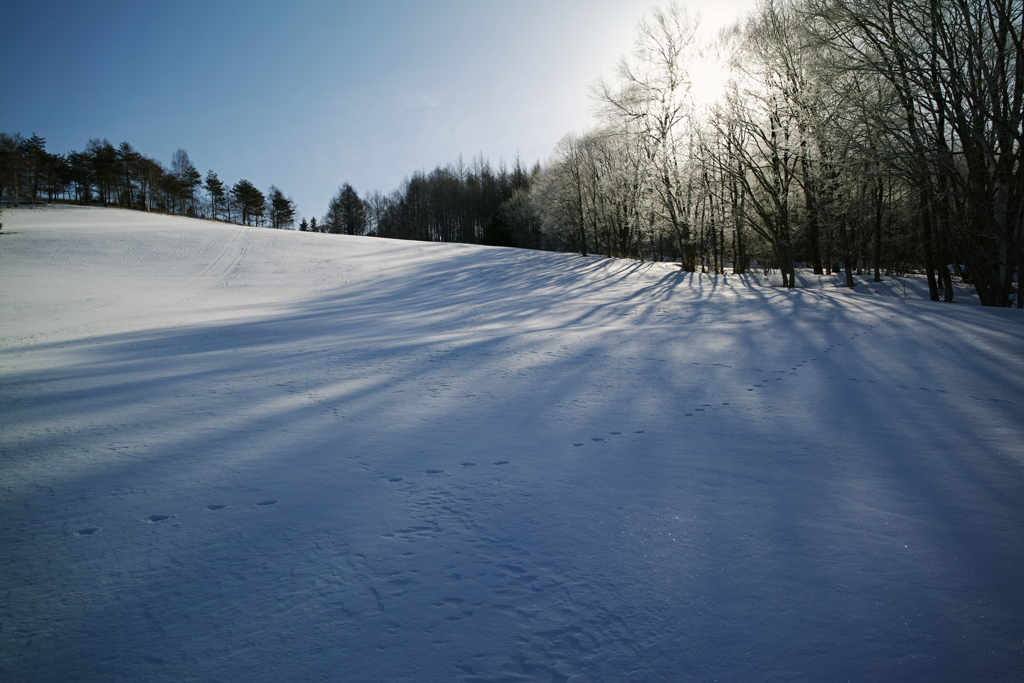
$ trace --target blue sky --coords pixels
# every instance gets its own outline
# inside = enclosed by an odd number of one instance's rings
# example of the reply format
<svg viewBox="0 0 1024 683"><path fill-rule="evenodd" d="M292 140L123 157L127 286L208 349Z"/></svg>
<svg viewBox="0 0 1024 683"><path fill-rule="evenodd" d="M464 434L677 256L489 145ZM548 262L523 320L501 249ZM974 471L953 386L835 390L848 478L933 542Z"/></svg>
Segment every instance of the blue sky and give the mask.
<svg viewBox="0 0 1024 683"><path fill-rule="evenodd" d="M348 181L361 193L392 190L412 171L482 154L494 163L520 156L525 164L545 160L562 134L586 127L591 117L587 86L601 73L609 74L618 56L629 50L636 22L654 4L646 0L529 0L522 2L291 2L47 2L19 2L4 10L5 37L0 46L5 86L0 105L0 131L45 136L49 152L81 150L91 137L125 141L166 164L177 147L185 148L201 173L213 168L229 184L245 176L263 190L273 183L297 201L300 215L320 216L339 185ZM686 3L704 16L706 28L716 26L753 5L752 0Z"/></svg>

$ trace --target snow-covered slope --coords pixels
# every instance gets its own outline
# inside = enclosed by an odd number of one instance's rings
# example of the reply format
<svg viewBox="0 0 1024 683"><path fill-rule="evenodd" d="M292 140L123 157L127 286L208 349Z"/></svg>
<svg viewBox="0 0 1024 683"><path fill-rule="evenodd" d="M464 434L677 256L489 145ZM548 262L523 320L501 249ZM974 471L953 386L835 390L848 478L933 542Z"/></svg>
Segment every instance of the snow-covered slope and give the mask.
<svg viewBox="0 0 1024 683"><path fill-rule="evenodd" d="M1024 672L1024 318L1019 312L820 290L753 287L734 277L686 278L668 266L512 250L291 233L113 210L62 208L6 211L0 247L0 679L6 681L505 681L1020 680Z"/></svg>

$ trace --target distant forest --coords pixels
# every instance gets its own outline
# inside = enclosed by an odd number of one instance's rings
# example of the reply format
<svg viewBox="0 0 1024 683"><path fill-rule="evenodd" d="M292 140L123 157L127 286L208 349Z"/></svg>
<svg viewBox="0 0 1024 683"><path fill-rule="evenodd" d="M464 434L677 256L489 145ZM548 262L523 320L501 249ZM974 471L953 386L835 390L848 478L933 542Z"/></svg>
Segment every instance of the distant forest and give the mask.
<svg viewBox="0 0 1024 683"><path fill-rule="evenodd" d="M91 139L83 151L64 154L51 154L45 150L45 139L34 134L30 138L0 132L0 183L3 193L16 206L20 197L29 202L62 200L85 204L98 203L104 206L118 206L146 211L158 211L196 217L206 217L250 225L284 228L293 226L296 209L294 201L272 185L265 194L247 180L240 180L232 186L225 185L211 169L204 178L191 161L186 151L179 148L172 157L170 168L140 153L127 141L116 147L106 140Z"/></svg>
<svg viewBox="0 0 1024 683"><path fill-rule="evenodd" d="M1024 256L1024 175L1020 170L1024 132L1024 2L1020 0L764 0L755 11L708 42L699 41L698 21L677 5L654 10L638 25L633 52L620 58L614 77L591 86L599 121L591 130L566 134L544 166L493 166L481 157L414 174L388 195L376 191L362 197L345 182L320 220L300 221L299 230L569 251L643 260L676 261L684 271L743 274L753 267L779 271L785 286L794 287L796 268L842 275L852 288L855 274L925 274L932 300L953 301L953 279L973 284L983 305L1024 307L1017 283ZM92 140L84 151L50 156L42 138L0 134L0 173L6 196L96 202L280 228L293 228L297 207L273 185L265 194L243 179L229 188L211 171L203 178L180 149L168 169L130 147ZM692 74L711 63L723 65L722 89L713 103L695 100Z"/></svg>

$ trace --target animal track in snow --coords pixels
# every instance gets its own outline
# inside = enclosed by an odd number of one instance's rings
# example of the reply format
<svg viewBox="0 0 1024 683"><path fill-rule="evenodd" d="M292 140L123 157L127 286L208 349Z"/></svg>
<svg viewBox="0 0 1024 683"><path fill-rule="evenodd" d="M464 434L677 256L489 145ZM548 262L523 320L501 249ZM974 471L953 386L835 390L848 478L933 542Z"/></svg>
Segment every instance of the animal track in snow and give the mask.
<svg viewBox="0 0 1024 683"><path fill-rule="evenodd" d="M473 462L464 462L460 464L464 467L472 467L476 466L477 463Z"/></svg>
<svg viewBox="0 0 1024 683"><path fill-rule="evenodd" d="M207 505L206 507L207 509L212 511L219 510L226 508L228 506L225 504L213 504L211 505Z"/></svg>
<svg viewBox="0 0 1024 683"><path fill-rule="evenodd" d="M91 535L95 533L95 532L99 530L97 527L86 527L78 530L76 533L78 535Z"/></svg>
<svg viewBox="0 0 1024 683"><path fill-rule="evenodd" d="M605 440L604 438L600 437L596 437L592 438L593 443L594 442L604 442Z"/></svg>
<svg viewBox="0 0 1024 683"><path fill-rule="evenodd" d="M262 502L257 502L256 505L261 506L268 506L273 505L277 503L277 501L273 499L268 499L270 500L260 501Z"/></svg>
<svg viewBox="0 0 1024 683"><path fill-rule="evenodd" d="M509 461L505 460L502 460L494 462L494 465L502 465L509 464Z"/></svg>
<svg viewBox="0 0 1024 683"><path fill-rule="evenodd" d="M444 470L440 469L429 469L424 471L426 474L433 475L440 474L444 473Z"/></svg>
<svg viewBox="0 0 1024 683"><path fill-rule="evenodd" d="M390 477L388 480L389 482L394 483L402 481L404 479L401 477Z"/></svg>
<svg viewBox="0 0 1024 683"><path fill-rule="evenodd" d="M156 523L163 522L171 517L168 515L155 514L147 517L146 520L151 523Z"/></svg>

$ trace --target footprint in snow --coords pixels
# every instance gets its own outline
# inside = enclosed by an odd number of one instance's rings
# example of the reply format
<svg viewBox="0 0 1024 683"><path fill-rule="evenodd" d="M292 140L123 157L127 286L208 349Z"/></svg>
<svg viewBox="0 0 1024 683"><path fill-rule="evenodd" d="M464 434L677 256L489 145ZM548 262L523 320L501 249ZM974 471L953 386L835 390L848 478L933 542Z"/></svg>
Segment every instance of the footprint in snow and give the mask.
<svg viewBox="0 0 1024 683"><path fill-rule="evenodd" d="M460 464L464 467L471 467L476 466L477 463L473 462L464 462Z"/></svg>
<svg viewBox="0 0 1024 683"><path fill-rule="evenodd" d="M642 434L646 431L644 430L637 430L633 432L636 434Z"/></svg>
<svg viewBox="0 0 1024 683"><path fill-rule="evenodd" d="M269 506L273 505L277 503L277 501L273 499L268 499L268 500L257 502L256 505L261 506Z"/></svg>
<svg viewBox="0 0 1024 683"><path fill-rule="evenodd" d="M576 447L581 447L585 444L581 443L573 443L573 446Z"/></svg>
<svg viewBox="0 0 1024 683"><path fill-rule="evenodd" d="M622 433L617 431L613 431L608 433L611 435L621 435Z"/></svg>
<svg viewBox="0 0 1024 683"><path fill-rule="evenodd" d="M394 483L402 481L404 479L401 477L392 477L388 479L389 482Z"/></svg>
<svg viewBox="0 0 1024 683"><path fill-rule="evenodd" d="M444 473L444 470L440 469L429 469L424 471L426 474L433 475Z"/></svg>
<svg viewBox="0 0 1024 683"><path fill-rule="evenodd" d="M221 510L227 507L227 505L225 504L213 504L211 505L207 505L206 507L207 509L212 511Z"/></svg>
<svg viewBox="0 0 1024 683"><path fill-rule="evenodd" d="M453 604L457 605L461 604L465 602L465 600L457 597L445 597L438 601L431 604L434 607L442 607L446 605Z"/></svg>
<svg viewBox="0 0 1024 683"><path fill-rule="evenodd" d="M596 437L592 438L593 443L594 442L604 442L605 440L604 438L600 437Z"/></svg>
<svg viewBox="0 0 1024 683"><path fill-rule="evenodd" d="M502 465L509 464L509 461L505 460L500 460L495 462L494 461L494 465Z"/></svg>
<svg viewBox="0 0 1024 683"><path fill-rule="evenodd" d="M91 535L100 529L94 527L86 527L78 530L76 533L78 535Z"/></svg>
<svg viewBox="0 0 1024 683"><path fill-rule="evenodd" d="M163 522L171 517L168 515L155 514L147 517L145 520L151 523L156 523Z"/></svg>

